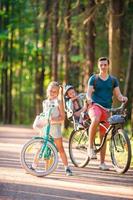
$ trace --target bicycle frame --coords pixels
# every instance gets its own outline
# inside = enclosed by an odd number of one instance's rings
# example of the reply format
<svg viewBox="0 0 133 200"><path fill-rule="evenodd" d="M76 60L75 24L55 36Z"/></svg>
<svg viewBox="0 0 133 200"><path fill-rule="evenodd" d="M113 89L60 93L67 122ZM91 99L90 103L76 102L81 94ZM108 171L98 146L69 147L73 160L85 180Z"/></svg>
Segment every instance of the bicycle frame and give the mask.
<svg viewBox="0 0 133 200"><path fill-rule="evenodd" d="M39 154L39 158L42 158L42 155L45 159L49 159L50 155L51 155L48 146L47 148L47 143L49 142L53 144L57 150L55 143L54 145L54 139L49 135L50 131L51 124L50 123L50 119L49 121L51 113L53 108L55 107L53 106L52 106L49 111L48 116L48 123L45 128L44 126L43 129L43 137L36 136L32 138L37 139L43 139L43 141L45 141L42 146L41 149L40 153Z"/></svg>
<svg viewBox="0 0 133 200"><path fill-rule="evenodd" d="M94 150L97 154L100 150L101 150L105 143L108 135L110 131L112 131L112 135L114 135L119 128L123 126L124 125L119 123L115 124L110 124L108 128L104 126L104 125L101 121L99 125L100 126L101 126L106 130L105 133L105 134L99 146L99 148ZM122 104L121 107L117 108L114 109L114 108L109 109L108 111L114 112L118 111L124 107L124 104Z"/></svg>
<svg viewBox="0 0 133 200"><path fill-rule="evenodd" d="M99 148L94 150L96 153L100 152L100 151L104 145L106 141L108 135L111 130L113 134L115 126L116 125L110 125L107 129L101 122L100 125L106 129L105 135L104 136L99 146Z"/></svg>

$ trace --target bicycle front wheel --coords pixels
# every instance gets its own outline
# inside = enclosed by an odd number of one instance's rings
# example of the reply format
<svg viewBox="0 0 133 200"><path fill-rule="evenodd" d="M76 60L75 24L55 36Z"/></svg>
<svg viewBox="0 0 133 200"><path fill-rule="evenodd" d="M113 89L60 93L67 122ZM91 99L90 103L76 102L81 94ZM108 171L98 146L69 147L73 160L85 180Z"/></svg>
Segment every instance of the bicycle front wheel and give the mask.
<svg viewBox="0 0 133 200"><path fill-rule="evenodd" d="M69 152L70 158L73 164L77 167L84 167L88 164L89 160L90 160L87 152L88 144L88 131L87 129L85 130L77 130L72 131L72 132L69 139Z"/></svg>
<svg viewBox="0 0 133 200"><path fill-rule="evenodd" d="M47 148L46 148L45 147L42 153L42 149L43 148L46 142L45 140L41 139L32 139L26 143L23 147L21 153L21 163L23 168L29 173L36 176L46 176L53 172L56 168L58 163L58 153L56 148L52 143L48 141L46 145ZM47 154L46 150L47 149L48 153L47 157L46 155ZM33 168L33 163L36 167ZM41 152L42 154L41 156Z"/></svg>
<svg viewBox="0 0 133 200"><path fill-rule="evenodd" d="M110 150L112 162L114 167L118 174L122 174L126 172L129 169L131 161L131 146L130 141L126 132L122 129L118 129L116 133L112 136L110 143Z"/></svg>

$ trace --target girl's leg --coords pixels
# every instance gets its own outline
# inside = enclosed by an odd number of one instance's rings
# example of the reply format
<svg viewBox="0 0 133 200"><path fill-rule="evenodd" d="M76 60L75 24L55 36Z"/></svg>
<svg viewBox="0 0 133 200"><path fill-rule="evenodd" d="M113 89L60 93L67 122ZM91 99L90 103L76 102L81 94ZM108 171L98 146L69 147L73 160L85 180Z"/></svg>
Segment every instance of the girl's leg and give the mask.
<svg viewBox="0 0 133 200"><path fill-rule="evenodd" d="M40 149L38 149L34 157L33 163L32 164L32 168L35 169L38 165L39 160L38 156L40 152Z"/></svg>
<svg viewBox="0 0 133 200"><path fill-rule="evenodd" d="M64 149L63 144L62 138L55 138L54 141L56 145L60 155L62 161L65 167L66 166L67 167L68 166L68 162L66 154Z"/></svg>
<svg viewBox="0 0 133 200"><path fill-rule="evenodd" d="M62 138L60 138L56 139L58 138L54 139L54 141L60 154L60 156L64 165L66 174L67 176L71 176L72 174L72 172L68 166L68 162L66 154L64 149L63 144Z"/></svg>

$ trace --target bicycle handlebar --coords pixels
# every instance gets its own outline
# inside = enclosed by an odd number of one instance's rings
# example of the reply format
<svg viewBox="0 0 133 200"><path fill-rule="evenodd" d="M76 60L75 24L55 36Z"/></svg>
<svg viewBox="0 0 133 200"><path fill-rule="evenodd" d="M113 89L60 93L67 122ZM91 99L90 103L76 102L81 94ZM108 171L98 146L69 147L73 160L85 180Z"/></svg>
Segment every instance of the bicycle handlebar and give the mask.
<svg viewBox="0 0 133 200"><path fill-rule="evenodd" d="M114 113L119 112L123 112L126 104L126 102L122 102L121 104L122 105L116 108L107 109L109 113L110 112Z"/></svg>

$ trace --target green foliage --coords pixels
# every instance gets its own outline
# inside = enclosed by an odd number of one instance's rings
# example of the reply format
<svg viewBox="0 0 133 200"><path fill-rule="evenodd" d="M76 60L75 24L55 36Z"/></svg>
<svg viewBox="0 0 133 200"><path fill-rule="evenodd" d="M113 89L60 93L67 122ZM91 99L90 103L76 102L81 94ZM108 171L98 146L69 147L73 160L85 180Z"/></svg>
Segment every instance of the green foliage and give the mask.
<svg viewBox="0 0 133 200"><path fill-rule="evenodd" d="M1 33L0 34L0 40L3 41L8 39L8 33L7 32L3 32Z"/></svg>
<svg viewBox="0 0 133 200"><path fill-rule="evenodd" d="M12 115L13 119L12 123L20 123L27 124L32 122L35 115L35 96L37 68L39 72L44 68L44 80L43 84L44 90L44 99L46 92L46 88L49 82L53 79L51 65L52 67L53 34L53 3L50 4L48 19L47 14L48 10L45 11L46 5L49 1L15 0L2 0L0 15L0 71L0 112L4 113L7 108L3 99L10 98L9 91L11 88L12 102L12 109L13 107ZM83 64L86 59L87 54L85 49L87 41L85 39L86 34L85 29L84 21L88 16L88 12L87 8L88 4L87 0L80 1L74 0L71 2L70 11L68 16L70 19L70 33L69 62L70 60L68 76L68 82L78 88L84 78L83 69ZM96 36L95 43L95 55L96 59L101 56L108 55L108 15L109 1L97 1L94 17L95 26L94 35ZM59 18L57 26L58 28L59 54L58 52L58 80L63 83L65 75L64 64L64 54L65 48L64 37L67 25L66 22L66 6L69 2L61 0L59 6ZM123 64L124 66L123 75L126 71L127 61L129 52L130 36L133 17L133 6L132 2L128 0L124 8L125 16L123 24L124 28L124 32L122 38L124 42L123 45ZM7 77L7 83L4 84L3 77ZM76 48L76 53L72 50ZM41 80L39 80L38 84L41 84ZM0 118L0 122L4 119ZM124 80L123 82L122 88L124 85Z"/></svg>
<svg viewBox="0 0 133 200"><path fill-rule="evenodd" d="M83 62L83 55L72 55L71 58L71 62L76 63Z"/></svg>
<svg viewBox="0 0 133 200"><path fill-rule="evenodd" d="M96 30L95 29L96 33L95 32L96 36L96 61L99 57L104 56L108 56L108 37L107 22L108 24L107 19L108 19L107 16L107 5L105 4L98 4L97 11L96 20L95 24Z"/></svg>

